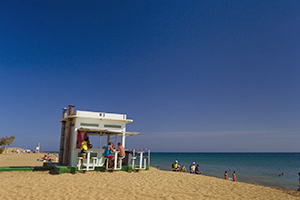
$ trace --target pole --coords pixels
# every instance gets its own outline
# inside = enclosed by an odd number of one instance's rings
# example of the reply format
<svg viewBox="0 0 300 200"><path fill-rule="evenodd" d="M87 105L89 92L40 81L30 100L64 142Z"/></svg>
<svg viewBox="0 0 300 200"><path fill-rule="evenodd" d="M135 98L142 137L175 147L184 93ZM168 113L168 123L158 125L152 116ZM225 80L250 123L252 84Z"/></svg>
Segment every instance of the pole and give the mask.
<svg viewBox="0 0 300 200"><path fill-rule="evenodd" d="M150 168L150 149L148 149L148 165Z"/></svg>
<svg viewBox="0 0 300 200"><path fill-rule="evenodd" d="M99 138L99 149L101 149L101 140L102 136L100 131Z"/></svg>

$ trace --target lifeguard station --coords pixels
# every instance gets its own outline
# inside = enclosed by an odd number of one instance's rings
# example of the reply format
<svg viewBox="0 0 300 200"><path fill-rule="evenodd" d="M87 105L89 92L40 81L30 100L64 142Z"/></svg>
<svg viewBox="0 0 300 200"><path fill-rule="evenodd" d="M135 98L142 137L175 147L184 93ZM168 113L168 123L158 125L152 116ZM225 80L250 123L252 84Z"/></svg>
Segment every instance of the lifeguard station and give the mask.
<svg viewBox="0 0 300 200"><path fill-rule="evenodd" d="M59 165L64 166L69 166L74 167L78 170L99 170L101 171L109 169L107 165L104 164L106 160L103 155L106 146L108 142L112 142L115 144L114 148L116 148L118 139L124 148L126 144L125 142L127 136L138 135L141 133L135 132L126 132L126 124L132 122L133 120L127 118L125 114L117 114L100 112L82 111L78 110L74 112L74 105L69 105L69 115L67 115L67 108L63 108L63 118L60 122L62 122L59 157ZM135 149L126 150L126 154L125 159L120 162L119 168L117 165L117 161L118 151L114 155L114 167L110 170L129 170L138 168L139 169L148 169L150 164L150 149L141 150ZM83 167L81 167L82 158L80 152L81 144L87 136L90 137L98 137L99 141L99 145L94 144L93 148L87 150L87 155ZM139 165L134 165L137 158L140 160ZM138 153L139 156L134 156Z"/></svg>
<svg viewBox="0 0 300 200"><path fill-rule="evenodd" d="M40 143L38 143L38 145L36 147L35 153L39 153L40 151Z"/></svg>

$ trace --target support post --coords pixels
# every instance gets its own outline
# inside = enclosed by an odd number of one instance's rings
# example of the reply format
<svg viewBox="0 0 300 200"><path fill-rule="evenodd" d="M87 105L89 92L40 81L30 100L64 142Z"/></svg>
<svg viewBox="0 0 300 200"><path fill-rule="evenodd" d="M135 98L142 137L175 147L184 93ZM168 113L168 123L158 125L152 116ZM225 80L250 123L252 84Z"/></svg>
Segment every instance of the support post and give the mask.
<svg viewBox="0 0 300 200"><path fill-rule="evenodd" d="M63 163L64 151L65 135L65 129L66 123L67 122L63 121L61 127L61 132L60 143L59 158L59 164L62 165ZM62 119L66 118L67 116L67 108L63 108L63 114Z"/></svg>
<svg viewBox="0 0 300 200"><path fill-rule="evenodd" d="M99 149L103 148L101 146L101 140L102 136L100 131L99 138Z"/></svg>
<svg viewBox="0 0 300 200"><path fill-rule="evenodd" d="M125 132L123 132L122 139L122 145L125 150L125 139L126 135L125 137Z"/></svg>
<svg viewBox="0 0 300 200"><path fill-rule="evenodd" d="M142 169L142 165L143 157L143 150L140 154L140 161L139 168Z"/></svg>
<svg viewBox="0 0 300 200"><path fill-rule="evenodd" d="M118 156L117 156L119 152L120 151L116 151L114 157L114 170L118 169L117 168L117 164Z"/></svg>
<svg viewBox="0 0 300 200"><path fill-rule="evenodd" d="M134 165L136 157L135 156L135 149L133 149L132 163L132 169L134 169Z"/></svg>
<svg viewBox="0 0 300 200"><path fill-rule="evenodd" d="M110 134L109 136L107 132L107 146L110 141Z"/></svg>
<svg viewBox="0 0 300 200"><path fill-rule="evenodd" d="M148 165L150 168L150 149L148 149Z"/></svg>
<svg viewBox="0 0 300 200"><path fill-rule="evenodd" d="M68 119L67 123L66 124L66 134L64 144L65 142L64 149L64 154L63 161L63 165L69 165L70 163L70 145L71 131L72 119Z"/></svg>

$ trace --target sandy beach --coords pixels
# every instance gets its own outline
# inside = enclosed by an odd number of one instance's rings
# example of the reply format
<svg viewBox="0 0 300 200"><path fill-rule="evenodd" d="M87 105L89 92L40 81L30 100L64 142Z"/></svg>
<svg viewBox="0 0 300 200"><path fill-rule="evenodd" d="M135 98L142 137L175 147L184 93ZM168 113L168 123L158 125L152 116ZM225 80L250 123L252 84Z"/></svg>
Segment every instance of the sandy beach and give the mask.
<svg viewBox="0 0 300 200"><path fill-rule="evenodd" d="M300 193L294 191L284 190L245 183L237 182L199 175L194 175L186 173L179 173L167 171L163 171L152 168L148 171L132 172L92 172L82 173L53 175L46 171L24 172L20 171L0 172L0 176L1 180L0 185L0 199L80 199L84 198L93 199L109 199L113 198L124 199L282 199L300 199ZM42 162L35 161L44 154L2 154L0 157L0 166L42 166Z"/></svg>

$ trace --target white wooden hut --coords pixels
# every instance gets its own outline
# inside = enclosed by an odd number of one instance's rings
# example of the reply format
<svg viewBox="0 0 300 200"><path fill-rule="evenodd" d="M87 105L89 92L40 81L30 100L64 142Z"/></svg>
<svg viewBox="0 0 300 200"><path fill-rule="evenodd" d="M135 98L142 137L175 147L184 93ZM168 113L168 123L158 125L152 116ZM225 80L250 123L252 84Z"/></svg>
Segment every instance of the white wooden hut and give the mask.
<svg viewBox="0 0 300 200"><path fill-rule="evenodd" d="M78 166L80 161L80 151L81 143L86 136L93 137L99 137L99 145L93 144L93 148L88 150L92 151L93 156L87 156L89 161L92 157L95 166L103 166L105 159L103 158L104 148L110 141L116 143L117 139L121 137L122 145L125 149L125 140L126 136L141 134L136 132L126 132L126 124L132 122L133 120L127 118L125 114L118 114L99 112L84 111L78 110L74 112L74 105L69 105L69 115L67 115L67 108L63 108L63 118L60 122L62 123L61 134L60 146L59 159L59 164L66 166Z"/></svg>

